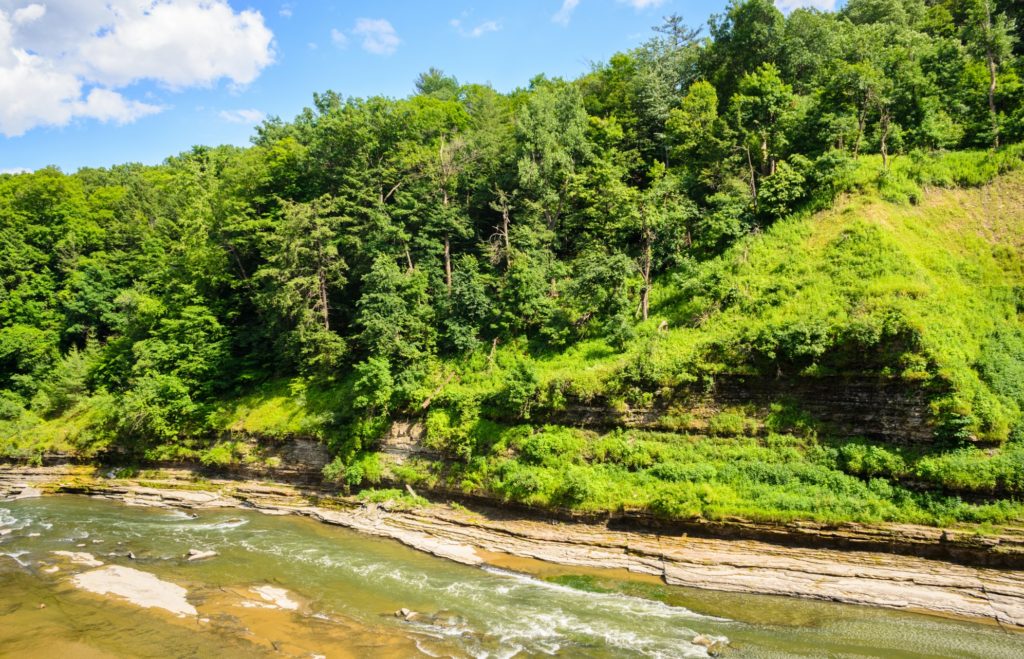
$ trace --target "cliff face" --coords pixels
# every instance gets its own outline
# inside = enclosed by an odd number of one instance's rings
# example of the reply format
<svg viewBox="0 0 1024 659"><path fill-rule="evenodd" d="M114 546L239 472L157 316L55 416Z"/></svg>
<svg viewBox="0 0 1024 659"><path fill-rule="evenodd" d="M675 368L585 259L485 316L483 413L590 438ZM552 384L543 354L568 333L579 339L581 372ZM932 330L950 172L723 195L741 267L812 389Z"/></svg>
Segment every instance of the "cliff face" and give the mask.
<svg viewBox="0 0 1024 659"><path fill-rule="evenodd" d="M804 418L838 437L861 437L899 444L930 443L934 438L934 429L930 422L928 393L899 380L861 377L831 377L788 379L751 376L721 376L708 386L697 385L681 388L670 397L650 407L616 409L605 400L588 401L569 400L561 409L538 412L534 421L601 430L623 427L705 434L710 433L728 434L728 429L716 426L716 420L723 412L738 411L747 417L751 432L759 432L772 415L774 407L798 410ZM787 430L787 419L775 416L776 429Z"/></svg>

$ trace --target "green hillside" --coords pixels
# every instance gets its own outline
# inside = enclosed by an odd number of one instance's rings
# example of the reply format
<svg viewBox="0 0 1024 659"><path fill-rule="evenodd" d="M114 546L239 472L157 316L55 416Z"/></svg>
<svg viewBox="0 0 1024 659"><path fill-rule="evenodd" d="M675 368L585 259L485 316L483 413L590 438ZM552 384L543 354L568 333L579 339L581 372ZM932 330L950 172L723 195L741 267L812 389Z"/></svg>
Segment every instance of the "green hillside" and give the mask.
<svg viewBox="0 0 1024 659"><path fill-rule="evenodd" d="M1012 2L972 0L848 0L834 13L802 8L783 15L770 0L733 0L703 28L671 15L644 42L570 81L539 76L506 93L428 68L404 98L348 98L328 90L291 121L272 116L255 129L251 147L195 147L158 165L0 174L0 456L37 461L52 453L127 463L186 459L217 467L267 462L259 442L318 438L331 453L323 476L343 489L413 486L532 505L605 512L627 510L663 516L1018 522L1024 490L1024 353L1021 248L1024 217L1024 60Z"/></svg>
<svg viewBox="0 0 1024 659"><path fill-rule="evenodd" d="M1020 250L1024 243L1024 177L1015 154L961 153L926 160L898 159L881 186L863 174L879 163L866 159L833 209L793 216L738 242L718 258L660 277L654 290L651 316L622 347L594 338L563 350L537 349L526 342L503 344L459 360L437 360L405 411L376 416L359 397L384 395L349 376L335 383L302 379L272 381L245 395L222 400L210 414L210 431L188 440L150 446L150 458L191 458L215 465L257 460L242 437L320 436L340 455L325 473L345 487L372 486L383 481L587 511L635 510L676 517L948 522L955 521L1024 522L1024 441L1020 413L1024 400L1024 343L1021 332L1024 279ZM716 410L702 422L686 409L670 409L659 417L658 428L584 429L545 423L546 415L582 402L606 409L610 420L628 409L655 407L677 389L727 376L760 374L796 380L871 376L927 392L933 442L894 444L841 435L782 397L767 416L742 405ZM103 397L93 397L48 422L22 418L22 428L8 426L7 453L95 450L102 446ZM394 463L376 452L391 416L421 418L426 428L425 446L444 457ZM949 173L959 167L994 180L975 187Z"/></svg>

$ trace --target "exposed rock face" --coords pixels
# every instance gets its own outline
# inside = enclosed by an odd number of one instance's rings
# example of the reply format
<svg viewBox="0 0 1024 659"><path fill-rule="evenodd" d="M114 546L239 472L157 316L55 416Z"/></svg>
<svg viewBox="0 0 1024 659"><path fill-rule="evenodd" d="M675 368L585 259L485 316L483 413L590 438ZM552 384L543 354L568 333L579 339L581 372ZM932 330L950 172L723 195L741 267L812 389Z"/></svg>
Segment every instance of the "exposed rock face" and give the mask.
<svg viewBox="0 0 1024 659"><path fill-rule="evenodd" d="M383 453L390 456L395 462L400 463L411 457L421 457L433 460L442 457L436 452L423 445L426 433L426 429L422 423L414 420L398 420L393 422L386 436L381 440L380 449Z"/></svg>
<svg viewBox="0 0 1024 659"><path fill-rule="evenodd" d="M619 427L627 427L701 433L707 432L714 416L725 410L741 408L761 420L767 416L773 403L789 403L829 427L830 431L843 436L860 436L898 443L921 443L933 440L934 429L930 426L928 392L896 379L855 377L771 378L752 376L719 376L709 385L692 385L680 388L668 399L653 407L618 410L602 399L586 402L569 400L563 409L536 413L541 421L601 430Z"/></svg>
<svg viewBox="0 0 1024 659"><path fill-rule="evenodd" d="M330 455L325 445L319 440L312 438L295 437L284 440L275 440L249 436L242 438L249 445L251 454L260 456L260 462L242 466L230 466L228 470L241 476L254 478L267 476L279 480L301 480L319 482L322 476L322 469L330 460Z"/></svg>

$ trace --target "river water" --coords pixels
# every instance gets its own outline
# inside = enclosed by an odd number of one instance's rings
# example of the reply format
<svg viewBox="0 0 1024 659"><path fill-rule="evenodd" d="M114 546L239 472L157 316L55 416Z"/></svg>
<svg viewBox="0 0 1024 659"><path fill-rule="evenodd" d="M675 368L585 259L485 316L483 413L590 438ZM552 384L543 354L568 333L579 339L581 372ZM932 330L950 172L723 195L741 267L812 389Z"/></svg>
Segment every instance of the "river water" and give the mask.
<svg viewBox="0 0 1024 659"><path fill-rule="evenodd" d="M833 656L838 657L1023 657L1024 635L994 626L901 612L780 598L719 593L674 587L610 572L530 565L533 576L507 569L467 567L424 554L395 543L296 517L276 517L240 510L190 512L130 507L108 501L67 495L0 503L0 657L257 657L261 656L344 657L476 656L655 657L707 656L705 648L692 642L696 635L730 640L723 657ZM90 592L77 583L79 575L120 565L185 589L182 604L197 611L179 616L161 608L145 608L118 595ZM190 549L218 551L217 557L191 562L182 558ZM401 607L416 612L409 621L394 614Z"/></svg>

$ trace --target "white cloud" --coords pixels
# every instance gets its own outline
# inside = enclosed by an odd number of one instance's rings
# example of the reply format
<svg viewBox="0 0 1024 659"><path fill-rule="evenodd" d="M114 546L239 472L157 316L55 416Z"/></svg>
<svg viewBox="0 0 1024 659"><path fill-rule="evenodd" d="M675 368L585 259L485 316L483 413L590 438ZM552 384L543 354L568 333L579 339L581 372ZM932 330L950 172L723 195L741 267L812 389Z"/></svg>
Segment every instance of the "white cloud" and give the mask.
<svg viewBox="0 0 1024 659"><path fill-rule="evenodd" d="M332 43L337 47L342 48L346 48L348 43L348 37L342 31L332 28L330 35Z"/></svg>
<svg viewBox="0 0 1024 659"><path fill-rule="evenodd" d="M378 19L358 18L351 34L362 38L362 48L372 54L389 55L395 52L401 41L391 23L385 19Z"/></svg>
<svg viewBox="0 0 1024 659"><path fill-rule="evenodd" d="M46 12L46 6L34 3L18 9L13 12L13 19L16 24L25 24L33 22L43 17Z"/></svg>
<svg viewBox="0 0 1024 659"><path fill-rule="evenodd" d="M117 92L97 87L90 90L84 101L75 101L73 108L74 114L83 117L96 119L105 122L111 121L120 124L129 123L141 117L158 112L162 109L158 106L128 99Z"/></svg>
<svg viewBox="0 0 1024 659"><path fill-rule="evenodd" d="M264 112L254 109L238 109L234 110L225 110L218 113L219 118L232 123L245 124L256 124L262 122L266 116Z"/></svg>
<svg viewBox="0 0 1024 659"><path fill-rule="evenodd" d="M664 0L617 0L621 3L630 5L637 10L641 10L653 7L657 7L664 3Z"/></svg>
<svg viewBox="0 0 1024 659"><path fill-rule="evenodd" d="M79 52L94 79L110 85L125 85L141 79L154 79L174 87L210 84L224 78L243 85L253 81L261 70L273 61L272 32L264 25L262 15L249 9L236 14L225 2L204 3L193 0L183 0L173 4L162 2L152 5L149 10L118 21L110 31L98 35L84 43Z"/></svg>
<svg viewBox="0 0 1024 659"><path fill-rule="evenodd" d="M578 5L580 0L563 0L563 4L557 13L552 16L552 21L562 25L568 25L571 19L572 14Z"/></svg>
<svg viewBox="0 0 1024 659"><path fill-rule="evenodd" d="M30 169L19 167L15 167L11 168L0 168L0 174L9 174L14 175L18 174L27 173L31 171Z"/></svg>
<svg viewBox="0 0 1024 659"><path fill-rule="evenodd" d="M449 22L461 36L471 38L478 38L488 33L500 31L503 28L499 22L492 20L485 21L471 28L466 28L460 19L453 19Z"/></svg>
<svg viewBox="0 0 1024 659"><path fill-rule="evenodd" d="M837 3L836 0L775 0L776 7L787 14L792 11L799 8L815 8L828 11L834 11Z"/></svg>
<svg viewBox="0 0 1024 659"><path fill-rule="evenodd" d="M293 8L291 3L284 3L280 8L278 13L282 17L287 18L291 18L293 15Z"/></svg>
<svg viewBox="0 0 1024 659"><path fill-rule="evenodd" d="M196 86L210 86L224 79L241 86L253 81L274 59L273 38L260 13L250 10L235 12L225 0L105 0L101 3L64 0L27 4L22 0L0 0L0 100L0 134L13 137L39 126L63 126L78 118L125 124L163 109L158 105L128 98L128 88L138 81L151 80L173 90Z"/></svg>

